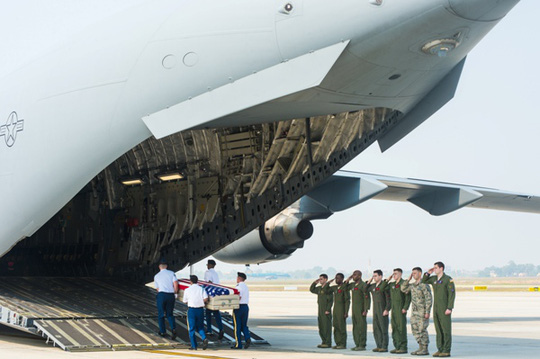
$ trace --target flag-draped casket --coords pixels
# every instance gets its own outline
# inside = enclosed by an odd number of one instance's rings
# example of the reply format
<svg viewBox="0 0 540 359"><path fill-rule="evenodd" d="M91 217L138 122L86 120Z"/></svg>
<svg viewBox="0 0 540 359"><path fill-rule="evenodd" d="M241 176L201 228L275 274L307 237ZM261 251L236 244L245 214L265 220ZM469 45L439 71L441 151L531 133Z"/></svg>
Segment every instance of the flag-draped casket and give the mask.
<svg viewBox="0 0 540 359"><path fill-rule="evenodd" d="M209 300L206 306L207 309L214 310L222 310L239 309L239 292L237 289L203 281L198 281L198 284L204 288L208 294ZM178 279L179 289L179 298L182 302L184 290L191 286L191 282L187 279Z"/></svg>

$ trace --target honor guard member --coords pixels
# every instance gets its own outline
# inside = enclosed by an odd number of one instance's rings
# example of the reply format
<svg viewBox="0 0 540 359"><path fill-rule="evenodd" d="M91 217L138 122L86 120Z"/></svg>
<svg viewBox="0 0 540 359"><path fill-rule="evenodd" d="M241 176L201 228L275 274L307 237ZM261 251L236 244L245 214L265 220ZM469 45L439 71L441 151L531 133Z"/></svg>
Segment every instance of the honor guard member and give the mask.
<svg viewBox="0 0 540 359"><path fill-rule="evenodd" d="M451 315L454 307L455 295L455 286L452 278L444 273L445 265L441 262L436 262L433 267L426 273L422 279L422 283L433 285L434 304L433 309L433 319L436 331L436 339L438 351L432 356L437 357L450 357L452 337L451 336ZM434 271L436 276L430 276Z"/></svg>
<svg viewBox="0 0 540 359"><path fill-rule="evenodd" d="M388 290L388 285L386 281L383 281L383 274L381 270L377 270L373 272L373 277L367 282L368 286L368 292L370 292L372 297L373 325L373 333L377 347L373 349L373 352L387 352L388 344L389 340L388 335L388 329L389 321L388 317L391 303L390 300L390 294Z"/></svg>
<svg viewBox="0 0 540 359"><path fill-rule="evenodd" d="M219 310L214 310L206 309L206 330L207 334L213 334L211 329L212 325L212 316L214 316L219 333L218 338L220 340L222 339L224 334L222 321L221 316ZM219 276L215 270L216 262L210 258L207 263L207 271L205 272L204 279L206 282L210 282L216 284L220 284Z"/></svg>
<svg viewBox="0 0 540 359"><path fill-rule="evenodd" d="M334 295L333 320L334 334L334 338L336 345L331 348L333 349L346 349L347 336L346 325L346 318L347 320L350 304L350 293L347 288L347 284L344 283L344 275L341 273L337 273L334 279L329 282L335 281L337 285L330 288Z"/></svg>
<svg viewBox="0 0 540 359"><path fill-rule="evenodd" d="M178 284L176 276L174 272L167 269L167 263L163 258L159 264L160 272L155 275L154 280L155 287L158 293L156 299L158 313L159 335L164 337L166 334L165 317L167 317L172 333L171 338L172 340L176 339L177 333L176 334L175 320L173 314L174 307L177 293L178 293Z"/></svg>
<svg viewBox="0 0 540 359"><path fill-rule="evenodd" d="M367 284L362 279L362 272L359 270L355 270L351 276L344 282L348 284L347 289L351 291L352 311L353 334L353 338L356 346L350 350L357 351L362 351L366 350L367 332L367 314L370 308L370 296L367 290ZM352 278L353 282L349 283Z"/></svg>
<svg viewBox="0 0 540 359"><path fill-rule="evenodd" d="M188 308L188 321L187 321L191 345L190 350L197 350L197 344L195 336L195 332L199 333L203 341L203 351L208 347L208 340L204 332L204 313L203 309L205 304L208 300L208 295L205 289L198 285L198 277L192 274L190 277L191 286L184 291L183 302L187 304Z"/></svg>
<svg viewBox="0 0 540 359"><path fill-rule="evenodd" d="M247 278L246 274L238 271L237 276L237 284L236 288L240 293L240 305L238 309L234 309L233 313L235 338L236 342L232 349L242 349L242 344L241 337L242 333L244 334L245 344L246 349L251 345L251 341L249 329L247 325L249 310L248 304L249 302L249 290L245 282Z"/></svg>
<svg viewBox="0 0 540 359"><path fill-rule="evenodd" d="M333 293L330 288L327 274L321 274L318 279L313 282L310 287L310 292L317 295L318 311L318 320L319 334L323 342L316 347L320 348L331 348L332 344L332 337L331 333L332 329L332 316L331 312L333 303Z"/></svg>
<svg viewBox="0 0 540 359"><path fill-rule="evenodd" d="M401 287L402 292L411 294L412 309L410 321L413 334L419 346L418 350L411 352L412 355L429 355L428 347L429 343L429 336L427 330L432 304L432 296L431 291L428 285L421 282L422 278L422 270L419 266L412 269L412 273L409 278L405 281ZM410 283L411 279L414 279L414 283Z"/></svg>
<svg viewBox="0 0 540 359"><path fill-rule="evenodd" d="M404 293L401 289L404 282L402 275L403 272L401 268L397 268L393 270L393 274L388 279L388 283L391 301L391 318L392 334L394 349L389 352L393 354L403 354L408 352L407 343L407 332L406 328L407 320L406 316L411 302L411 297L410 293ZM390 283L390 278L394 278L394 282Z"/></svg>

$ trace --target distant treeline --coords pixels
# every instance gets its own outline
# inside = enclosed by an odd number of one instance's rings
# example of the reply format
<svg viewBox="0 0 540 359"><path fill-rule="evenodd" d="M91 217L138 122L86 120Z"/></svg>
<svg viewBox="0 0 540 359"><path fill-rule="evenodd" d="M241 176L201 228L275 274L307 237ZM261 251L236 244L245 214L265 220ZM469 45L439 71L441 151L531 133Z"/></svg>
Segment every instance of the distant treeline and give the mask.
<svg viewBox="0 0 540 359"><path fill-rule="evenodd" d="M508 264L502 267L494 267L496 266L487 267L483 270L478 273L478 277L524 277L534 277L540 275L540 265L537 266L532 264L517 264L513 261L510 261Z"/></svg>

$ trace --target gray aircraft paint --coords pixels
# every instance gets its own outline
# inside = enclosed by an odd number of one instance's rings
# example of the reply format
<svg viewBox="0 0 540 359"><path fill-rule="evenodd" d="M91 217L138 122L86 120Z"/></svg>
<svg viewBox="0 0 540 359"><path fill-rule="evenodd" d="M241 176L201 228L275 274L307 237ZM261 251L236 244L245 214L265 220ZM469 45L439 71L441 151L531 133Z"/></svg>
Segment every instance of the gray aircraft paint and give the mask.
<svg viewBox="0 0 540 359"><path fill-rule="evenodd" d="M293 11L283 13L287 2L219 1L163 1L119 2L113 9L88 15L82 14L88 4L70 6L63 16L61 0L52 4L29 1L10 3L2 13L2 33L14 34L8 42L35 41L37 50L26 51L7 50L3 60L10 65L1 73L0 86L0 123L14 111L24 120L24 128L8 146L0 142L0 185L2 189L0 239L0 253L4 253L19 240L32 234L67 202L94 176L116 158L151 135L142 118L166 109L271 67L345 41L351 41L320 85L312 88L249 108L233 108L234 117L243 123L251 123L256 113L259 121L272 121L283 117L308 116L382 106L408 113L453 68L517 1L508 1L493 10L493 2L477 0L466 10L457 2L420 0L404 2L388 0L377 6L368 1L346 0L331 4L321 0L291 2ZM455 35L460 45L445 57L427 55L420 50L426 42ZM61 24L54 29L62 34L58 39L52 31L47 46L39 43L42 38L28 36L28 26L38 19L44 27L60 18ZM208 126L225 126L231 119L226 111L206 118ZM473 20L462 18L464 10L474 12ZM92 1L92 5L104 9L109 2ZM400 78L389 86L388 79L399 72ZM13 14L26 14L14 20L6 21ZM76 17L84 18L80 24L75 21ZM213 104L220 107L220 98Z"/></svg>

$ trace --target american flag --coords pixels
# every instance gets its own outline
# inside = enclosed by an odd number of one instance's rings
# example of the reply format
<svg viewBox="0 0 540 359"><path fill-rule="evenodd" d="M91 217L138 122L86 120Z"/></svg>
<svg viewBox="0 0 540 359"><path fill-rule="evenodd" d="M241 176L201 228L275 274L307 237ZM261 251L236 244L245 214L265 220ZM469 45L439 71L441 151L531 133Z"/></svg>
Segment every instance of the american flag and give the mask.
<svg viewBox="0 0 540 359"><path fill-rule="evenodd" d="M225 295L230 295L235 294L239 295L239 291L237 289L203 281L198 281L198 284L204 288L210 297ZM179 279L178 281L180 289L184 290L191 286L191 282L187 279Z"/></svg>

